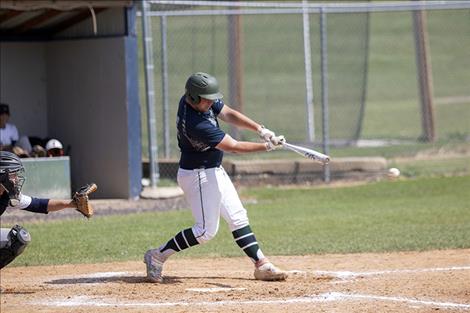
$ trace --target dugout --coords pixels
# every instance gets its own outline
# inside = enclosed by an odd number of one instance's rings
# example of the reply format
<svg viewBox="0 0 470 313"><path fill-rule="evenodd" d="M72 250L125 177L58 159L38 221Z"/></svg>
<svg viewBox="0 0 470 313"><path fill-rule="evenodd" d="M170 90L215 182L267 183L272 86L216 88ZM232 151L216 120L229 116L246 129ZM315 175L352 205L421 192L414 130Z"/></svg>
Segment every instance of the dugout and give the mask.
<svg viewBox="0 0 470 313"><path fill-rule="evenodd" d="M0 5L0 100L10 105L11 116L10 121L16 125L21 135L57 138L66 146L70 146L70 157L71 185L73 189L87 182L96 182L99 187L96 198L137 198L141 191L142 164L141 159L141 137L140 108L138 96L138 64L137 37L135 31L136 10L134 0L71 1L53 0L22 1L18 0L1 0Z"/></svg>

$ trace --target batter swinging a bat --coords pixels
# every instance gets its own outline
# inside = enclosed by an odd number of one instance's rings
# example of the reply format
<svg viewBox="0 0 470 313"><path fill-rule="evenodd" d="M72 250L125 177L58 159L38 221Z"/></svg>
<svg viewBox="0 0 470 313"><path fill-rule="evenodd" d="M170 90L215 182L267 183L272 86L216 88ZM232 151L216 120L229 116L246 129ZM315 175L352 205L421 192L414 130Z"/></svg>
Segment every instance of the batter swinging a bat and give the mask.
<svg viewBox="0 0 470 313"><path fill-rule="evenodd" d="M236 190L229 177L221 165L224 152L240 153L270 151L281 147L285 136L276 136L274 132L257 123L241 113L224 104L216 78L206 73L198 72L188 78L185 87L186 91L180 100L177 116L177 131L178 143L181 153L177 178L178 183L184 192L187 201L190 205L195 222L193 226L179 232L166 243L155 249L148 250L144 256L147 272L147 278L152 282L163 282L162 273L163 264L172 255L193 246L206 243L214 237L218 231L220 215L227 222L236 243L252 261L255 267L254 274L255 279L269 281L285 280L288 276L286 272L273 265L263 253L249 224L247 213L240 200ZM223 121L239 127L257 132L264 142L263 143L240 141L234 139L219 128L218 118Z"/></svg>

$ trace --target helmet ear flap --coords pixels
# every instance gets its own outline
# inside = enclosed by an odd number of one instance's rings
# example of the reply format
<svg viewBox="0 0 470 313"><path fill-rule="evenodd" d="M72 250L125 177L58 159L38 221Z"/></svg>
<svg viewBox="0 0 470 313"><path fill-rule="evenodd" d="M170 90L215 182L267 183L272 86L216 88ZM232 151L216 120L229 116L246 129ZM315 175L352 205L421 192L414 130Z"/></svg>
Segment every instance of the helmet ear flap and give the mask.
<svg viewBox="0 0 470 313"><path fill-rule="evenodd" d="M201 99L201 97L197 95L193 96L188 89L186 92L186 96L187 96L191 99L192 103L196 105L200 103Z"/></svg>

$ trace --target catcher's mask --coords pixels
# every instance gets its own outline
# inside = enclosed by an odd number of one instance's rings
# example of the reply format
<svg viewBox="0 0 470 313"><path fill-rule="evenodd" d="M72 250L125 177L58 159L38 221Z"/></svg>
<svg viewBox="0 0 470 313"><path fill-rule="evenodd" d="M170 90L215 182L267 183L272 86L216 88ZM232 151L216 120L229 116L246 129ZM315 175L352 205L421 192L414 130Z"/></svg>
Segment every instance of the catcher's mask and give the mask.
<svg viewBox="0 0 470 313"><path fill-rule="evenodd" d="M185 86L186 92L186 96L188 96L194 104L198 105L202 98L213 100L221 99L223 96L219 89L219 85L216 78L206 73L198 72L191 75L188 79Z"/></svg>
<svg viewBox="0 0 470 313"><path fill-rule="evenodd" d="M8 192L10 199L18 200L25 180L24 173L24 168L20 158L16 155L10 152L4 151L0 151L0 183L4 190Z"/></svg>

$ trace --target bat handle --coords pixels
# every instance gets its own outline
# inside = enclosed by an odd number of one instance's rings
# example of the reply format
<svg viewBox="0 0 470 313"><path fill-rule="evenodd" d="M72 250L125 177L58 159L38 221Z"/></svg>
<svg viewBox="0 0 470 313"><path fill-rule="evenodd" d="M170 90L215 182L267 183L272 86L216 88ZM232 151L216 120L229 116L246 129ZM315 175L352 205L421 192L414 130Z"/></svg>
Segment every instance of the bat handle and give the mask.
<svg viewBox="0 0 470 313"><path fill-rule="evenodd" d="M97 185L94 183L92 183L90 189L90 193L93 192L95 192L97 189Z"/></svg>

